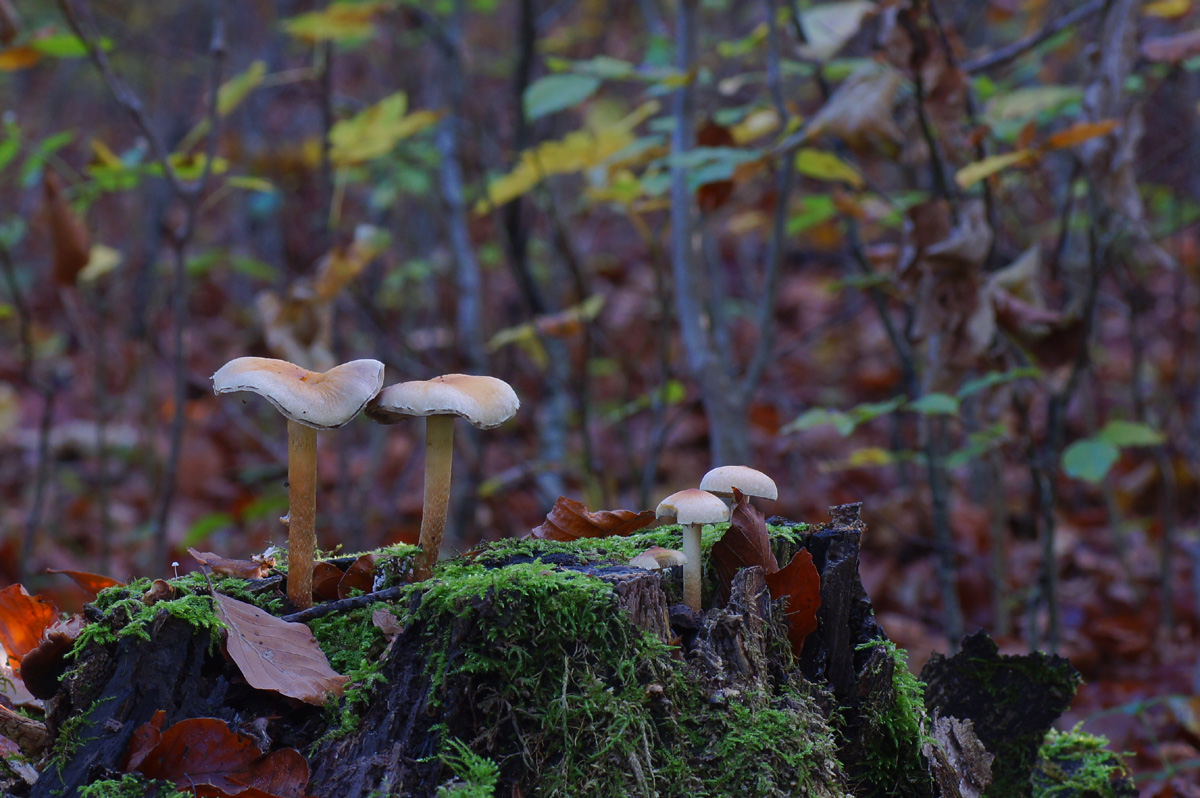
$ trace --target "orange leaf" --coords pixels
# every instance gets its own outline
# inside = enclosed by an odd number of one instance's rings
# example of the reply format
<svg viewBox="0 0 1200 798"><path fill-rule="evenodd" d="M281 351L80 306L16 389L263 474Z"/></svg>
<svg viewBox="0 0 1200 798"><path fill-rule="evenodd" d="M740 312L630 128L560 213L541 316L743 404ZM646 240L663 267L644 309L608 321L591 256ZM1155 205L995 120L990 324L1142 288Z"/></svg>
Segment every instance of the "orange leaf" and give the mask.
<svg viewBox="0 0 1200 798"><path fill-rule="evenodd" d="M90 239L86 229L67 201L61 179L56 173L47 170L43 178L44 196L52 240L54 258L53 276L56 283L63 286L73 286L79 273L88 265L90 258Z"/></svg>
<svg viewBox="0 0 1200 798"><path fill-rule="evenodd" d="M1045 149L1060 149L1070 147L1100 136L1106 135L1116 128L1119 124L1118 120L1110 119L1093 122L1080 122L1050 136L1043 145Z"/></svg>
<svg viewBox="0 0 1200 798"><path fill-rule="evenodd" d="M770 541L764 518L739 492L731 516L729 528L712 549L711 558L720 580L722 595L728 596L733 578L740 569L759 565L769 576L780 569L770 546Z"/></svg>
<svg viewBox="0 0 1200 798"><path fill-rule="evenodd" d="M59 570L47 568L45 573L66 575L74 581L82 588L94 596L104 589L111 587L124 585L123 583L110 577L81 571Z"/></svg>
<svg viewBox="0 0 1200 798"><path fill-rule="evenodd" d="M173 781L179 788L197 789L199 795L287 798L302 798L309 779L307 761L297 750L288 748L264 754L252 738L232 731L224 721L211 718L194 718L181 721L162 731L165 712L159 710L151 721L136 730L132 739L125 769L129 772L137 771L149 778Z"/></svg>
<svg viewBox="0 0 1200 798"><path fill-rule="evenodd" d="M57 620L59 612L54 603L37 596L29 596L23 585L15 584L0 591L0 640L14 669L19 672L20 660L40 642L44 630Z"/></svg>
<svg viewBox="0 0 1200 798"><path fill-rule="evenodd" d="M765 579L773 599L788 598L785 614L788 624L789 636L794 656L800 656L806 636L817 629L817 611L821 604L820 577L815 567L811 553L807 550L799 550L788 564L774 573L769 573Z"/></svg>
<svg viewBox="0 0 1200 798"><path fill-rule="evenodd" d="M357 590L368 594L372 589L375 567L375 556L371 554L363 554L346 570L337 587L337 598L348 598L353 591Z"/></svg>
<svg viewBox="0 0 1200 798"><path fill-rule="evenodd" d="M323 705L328 694L340 695L347 678L333 671L309 628L305 624L287 622L254 606L218 593L213 596L219 615L227 628L226 650L249 684L256 689L269 690L318 706Z"/></svg>
<svg viewBox="0 0 1200 798"><path fill-rule="evenodd" d="M224 558L212 553L201 552L189 547L188 551L196 560L209 566L215 574L229 577L247 579L258 579L265 578L269 572L269 566L265 563L246 560L233 560Z"/></svg>
<svg viewBox="0 0 1200 798"><path fill-rule="evenodd" d="M590 512L581 502L560 496L545 521L531 532L533 538L563 541L571 541L583 538L596 538L612 536L627 536L656 522L655 511L634 512L626 510Z"/></svg>
<svg viewBox="0 0 1200 798"><path fill-rule="evenodd" d="M29 46L18 46L0 50L0 71L9 72L22 70L36 65L41 59L41 53Z"/></svg>

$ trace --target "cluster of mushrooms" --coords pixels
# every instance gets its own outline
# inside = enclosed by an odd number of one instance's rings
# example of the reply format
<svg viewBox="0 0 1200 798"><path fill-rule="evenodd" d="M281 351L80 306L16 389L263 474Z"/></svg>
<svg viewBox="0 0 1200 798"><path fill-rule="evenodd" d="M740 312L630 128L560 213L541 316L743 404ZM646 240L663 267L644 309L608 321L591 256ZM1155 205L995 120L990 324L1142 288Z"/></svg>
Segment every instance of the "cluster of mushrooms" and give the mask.
<svg viewBox="0 0 1200 798"><path fill-rule="evenodd" d="M375 359L360 359L318 373L280 359L244 357L231 360L211 377L216 394L249 391L265 397L288 421L288 465L289 513L281 520L287 525L289 554L288 597L301 610L312 606L312 580L316 543L316 431L340 428L365 410L367 417L385 425L418 416L427 417L423 510L419 543L421 550L413 567L416 581L429 578L443 539L449 501L455 416L463 418L479 429L491 429L504 423L519 410L519 399L509 384L494 377L456 374L399 383L383 389L384 365ZM664 499L657 508L656 517L672 516L684 527L682 556L661 560L650 557L642 567L684 566L684 602L695 611L701 608L701 525L729 521L730 509L723 497L733 497L735 490L744 495L777 499L776 484L765 474L744 466L722 466L707 473L698 489L682 490Z"/></svg>

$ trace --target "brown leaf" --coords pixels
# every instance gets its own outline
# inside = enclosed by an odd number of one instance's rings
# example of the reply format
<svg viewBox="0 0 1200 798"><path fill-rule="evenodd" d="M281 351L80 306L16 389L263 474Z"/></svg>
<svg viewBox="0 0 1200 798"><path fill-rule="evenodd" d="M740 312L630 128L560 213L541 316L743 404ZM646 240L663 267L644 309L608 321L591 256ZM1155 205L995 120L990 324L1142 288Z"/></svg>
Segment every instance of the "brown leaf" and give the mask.
<svg viewBox="0 0 1200 798"><path fill-rule="evenodd" d="M626 510L590 512L582 503L565 497L560 497L542 524L534 529L531 534L534 538L563 541L571 541L583 538L596 538L612 536L627 536L656 522L655 511L634 512Z"/></svg>
<svg viewBox="0 0 1200 798"><path fill-rule="evenodd" d="M357 559L347 570L337 586L337 598L347 598L356 590L368 594L372 589L375 567L375 555L369 554L364 554Z"/></svg>
<svg viewBox="0 0 1200 798"><path fill-rule="evenodd" d="M711 558L720 580L721 594L727 598L734 577L740 569L753 566L761 566L768 575L780 570L777 561L771 549L769 536L763 516L738 491L728 530L712 548Z"/></svg>
<svg viewBox="0 0 1200 798"><path fill-rule="evenodd" d="M196 560L209 566L215 574L229 577L247 579L258 579L265 578L269 572L269 566L265 563L246 560L237 560L227 559L213 553L197 551L190 547L188 551Z"/></svg>
<svg viewBox="0 0 1200 798"><path fill-rule="evenodd" d="M90 258L90 240L86 229L67 201L61 179L55 172L47 170L43 178L44 199L51 233L54 257L53 276L56 283L63 286L73 286L79 273L87 266Z"/></svg>
<svg viewBox="0 0 1200 798"><path fill-rule="evenodd" d="M338 585L346 573L330 562L320 561L314 564L313 583L313 595L316 600L329 601L338 599Z"/></svg>
<svg viewBox="0 0 1200 798"><path fill-rule="evenodd" d="M309 628L303 624L287 622L251 605L218 593L213 596L219 615L227 627L227 651L249 684L254 688L273 691L318 706L322 705L329 694L340 695L347 678L333 671Z"/></svg>
<svg viewBox="0 0 1200 798"><path fill-rule="evenodd" d="M821 605L820 577L815 567L811 553L803 548L796 553L788 564L774 573L767 573L766 582L773 599L777 600L786 596L788 600L785 612L793 654L797 656L801 653L806 637L817 628L817 611Z"/></svg>
<svg viewBox="0 0 1200 798"><path fill-rule="evenodd" d="M123 583L110 577L81 571L59 570L47 568L45 572L51 574L60 574L68 576L82 588L94 596L104 589L116 586L122 586Z"/></svg>
<svg viewBox="0 0 1200 798"><path fill-rule="evenodd" d="M39 644L44 631L58 619L58 609L53 603L38 596L29 596L23 585L15 584L0 591L0 640L15 671L19 672L20 661L25 655Z"/></svg>
<svg viewBox="0 0 1200 798"><path fill-rule="evenodd" d="M21 661L20 674L22 680L32 695L41 699L51 698L58 691L60 678L65 672L68 665L67 657L86 624L82 616L75 615L65 621L58 621L45 630L38 645L27 653Z"/></svg>
<svg viewBox="0 0 1200 798"><path fill-rule="evenodd" d="M730 179L711 181L698 187L696 192L697 204L702 212L711 212L726 204L731 197L734 189L734 181ZM696 145L700 147L736 147L736 141L730 129L709 119L699 129L696 134Z"/></svg>
<svg viewBox="0 0 1200 798"><path fill-rule="evenodd" d="M264 754L252 738L232 731L224 721L211 718L185 719L162 731L165 712L159 710L151 721L136 730L132 739L125 769L129 772L136 771L152 779L170 780L182 788L196 788L197 795L288 798L302 798L308 783L309 774L306 760L297 750L288 748Z"/></svg>
<svg viewBox="0 0 1200 798"><path fill-rule="evenodd" d="M399 622L396 616L390 610L377 610L372 613L372 624L383 633L385 641L390 643L402 632L404 628Z"/></svg>

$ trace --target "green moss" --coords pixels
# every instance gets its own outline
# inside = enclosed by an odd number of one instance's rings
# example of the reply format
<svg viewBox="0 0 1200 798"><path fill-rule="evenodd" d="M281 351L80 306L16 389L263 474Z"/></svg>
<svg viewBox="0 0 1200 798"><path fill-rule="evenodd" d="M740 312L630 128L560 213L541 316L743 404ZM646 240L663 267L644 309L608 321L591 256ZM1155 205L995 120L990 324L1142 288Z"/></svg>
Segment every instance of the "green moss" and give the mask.
<svg viewBox="0 0 1200 798"><path fill-rule="evenodd" d="M125 774L119 779L103 779L79 789L79 798L191 798L192 793L176 790L173 784L165 781L149 780L139 775Z"/></svg>
<svg viewBox="0 0 1200 798"><path fill-rule="evenodd" d="M372 615L376 610L387 609L389 605L377 603L370 606L324 616L307 622L319 645L335 671L349 678L340 699L330 699L330 729L320 742L341 737L358 729L360 714L375 685L383 680L381 655L385 647L384 634L373 624Z"/></svg>
<svg viewBox="0 0 1200 798"><path fill-rule="evenodd" d="M930 777L921 751L923 745L932 740L925 731L924 686L909 670L905 653L889 640L864 643L855 650L862 652L879 646L889 656L890 663L868 660L868 668L891 668L891 689L878 696L867 696L861 707L861 727L857 730L861 741L857 747L864 757L852 770L852 782L863 794L916 795L929 795L931 790ZM874 674L866 673L861 678L869 682Z"/></svg>
<svg viewBox="0 0 1200 798"><path fill-rule="evenodd" d="M439 787L435 798L493 798L499 775L499 769L495 762L488 758L477 755L463 741L452 739L447 742L448 751L443 752L442 759L455 775L454 779L449 783Z"/></svg>
<svg viewBox="0 0 1200 798"><path fill-rule="evenodd" d="M81 746L98 736L82 737L83 729L93 725L90 719L92 712L100 705L116 698L110 697L92 703L86 710L72 716L59 727L55 736L53 745L50 751L48 762L51 767L60 770L75 754Z"/></svg>
<svg viewBox="0 0 1200 798"><path fill-rule="evenodd" d="M105 645L127 637L137 637L150 641L149 628L159 614L165 612L184 621L197 629L207 631L214 644L219 641L219 633L224 625L217 614L206 584L203 593L189 592L189 588L172 582L177 591L177 597L150 605L144 604L140 597L150 588L150 580L136 580L127 586L110 588L100 592L94 605L104 612L104 620L86 625L74 645L68 657L75 658L90 645ZM240 580L226 580L236 582L241 586Z"/></svg>
<svg viewBox="0 0 1200 798"><path fill-rule="evenodd" d="M1137 795L1136 790L1120 757L1107 749L1109 742L1106 738L1082 732L1081 724L1066 732L1051 729L1040 749L1038 760L1032 775L1033 798L1123 798Z"/></svg>

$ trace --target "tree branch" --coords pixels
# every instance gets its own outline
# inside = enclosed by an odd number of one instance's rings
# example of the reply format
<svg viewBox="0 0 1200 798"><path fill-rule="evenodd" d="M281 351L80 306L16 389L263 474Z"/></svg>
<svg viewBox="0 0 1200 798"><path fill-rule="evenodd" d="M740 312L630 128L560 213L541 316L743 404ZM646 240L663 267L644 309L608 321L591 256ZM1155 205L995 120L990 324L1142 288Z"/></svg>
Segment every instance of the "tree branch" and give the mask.
<svg viewBox="0 0 1200 798"><path fill-rule="evenodd" d="M1102 10L1110 0L1092 0L1047 23L1041 30L985 55L963 63L962 67L969 75L987 71L1016 59L1067 28L1080 23Z"/></svg>

